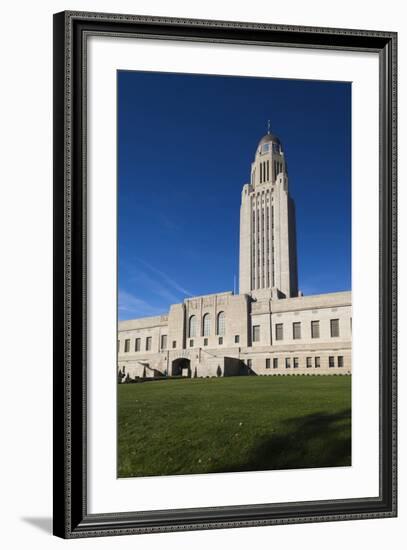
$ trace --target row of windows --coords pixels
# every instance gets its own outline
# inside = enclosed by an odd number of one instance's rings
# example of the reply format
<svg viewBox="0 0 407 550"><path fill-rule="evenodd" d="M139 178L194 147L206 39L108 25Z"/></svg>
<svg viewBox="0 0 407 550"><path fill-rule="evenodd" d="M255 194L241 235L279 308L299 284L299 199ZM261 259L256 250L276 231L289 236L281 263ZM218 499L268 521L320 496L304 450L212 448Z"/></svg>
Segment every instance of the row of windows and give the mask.
<svg viewBox="0 0 407 550"><path fill-rule="evenodd" d="M223 343L223 336L225 333L225 316L224 312L220 312L217 317L217 335L220 336L218 342L221 346ZM208 341L207 337L210 336L210 325L211 321L210 314L208 313L203 316L203 326L204 346L208 346ZM340 337L340 330L339 319L330 319L330 333L331 337ZM320 337L320 320L315 320L311 322L311 338L315 339ZM292 322L292 337L295 341L301 339L301 322ZM189 338L196 338L196 316L194 315L189 318ZM282 322L275 325L275 340L280 341L284 339L284 326ZM254 325L252 331L252 342L261 342L261 329L260 325ZM145 340L145 351L151 351L152 341L152 337L148 336ZM167 335L161 335L160 348L167 349ZM135 352L141 351L141 338L135 338ZM130 339L124 340L124 353L130 352ZM239 344L240 340L239 335L235 335L234 342ZM172 341L172 347L176 349L176 341ZM190 340L190 347L193 347L193 340ZM118 350L120 344L118 341Z"/></svg>
<svg viewBox="0 0 407 550"><path fill-rule="evenodd" d="M152 347L152 336L145 337L145 344L144 351L151 351ZM161 335L160 342L160 349L163 350L167 349L167 335ZM142 345L141 338L136 338L135 341L134 351L138 352L142 351ZM124 341L124 352L126 353L130 352L131 340L126 338ZM236 344L240 343L240 335L234 335L234 343ZM218 337L218 344L223 345L224 341L223 336ZM194 340L190 338L189 345L190 347L194 347ZM203 343L204 346L208 346L208 338L204 338ZM172 348L176 349L177 343L174 339L172 342ZM120 351L120 340L118 340L118 351Z"/></svg>
<svg viewBox="0 0 407 550"><path fill-rule="evenodd" d="M219 345L223 345L224 341L223 336L220 336L218 339L218 343ZM240 337L239 335L235 335L234 338L234 343L239 343L240 341ZM208 338L204 338L203 342L203 346L205 347L208 346ZM194 347L194 341L195 340L191 339L189 341L189 347Z"/></svg>
<svg viewBox="0 0 407 550"><path fill-rule="evenodd" d="M336 368L334 367L342 368L344 365L344 356L328 356L328 364L329 368ZM321 368L321 358L318 356L314 357L305 357L305 368ZM284 363L285 368L300 368L300 359L297 357L285 357L283 365ZM279 358L277 357L272 358L274 359L268 358L265 359L265 366L268 370L271 366L275 369L279 368ZM247 362L247 365L250 369L252 366L252 361L250 358Z"/></svg>
<svg viewBox="0 0 407 550"><path fill-rule="evenodd" d="M340 337L340 328L339 319L330 319L330 337ZM292 322L292 337L295 341L301 339L301 322ZM311 338L320 338L320 320L311 321ZM284 327L283 323L277 323L275 326L275 340L284 340ZM261 339L260 329L260 325L254 325L252 332L252 338L253 342L259 342Z"/></svg>
<svg viewBox="0 0 407 550"><path fill-rule="evenodd" d="M222 346L225 332L225 316L224 312L220 312L217 317L217 335L219 336L218 343ZM203 316L203 326L204 346L208 346L208 340L206 337L210 336L210 324L211 320L209 312ZM330 333L331 337L340 337L340 330L339 319L330 319ZM315 339L320 337L320 320L315 320L311 322L311 338ZM292 336L295 341L301 339L301 322L292 322ZM196 337L196 316L194 315L189 318L189 330L188 337L192 338ZM284 326L282 322L275 325L275 340L280 341L284 339ZM252 331L252 342L261 342L261 329L260 325L254 325ZM167 349L167 335L161 335L160 346L161 349ZM145 340L145 350L150 352L152 344L152 337L148 336ZM135 338L135 352L141 351L141 338ZM124 340L124 353L130 352L130 339ZM239 335L235 335L234 342L239 344L240 340ZM176 341L172 341L172 347L176 349ZM193 340L190 340L190 347L193 347ZM118 351L120 343L118 340Z"/></svg>
<svg viewBox="0 0 407 550"><path fill-rule="evenodd" d="M216 320L216 334L222 337L225 333L225 313L222 311L218 313ZM206 337L210 336L211 324L211 316L208 312L203 316L202 323L202 336ZM189 319L188 328L188 338L197 337L197 319L195 315L191 315Z"/></svg>
<svg viewBox="0 0 407 550"><path fill-rule="evenodd" d="M148 335L145 339L145 351L151 351L152 347L152 337ZM142 338L136 338L135 341L134 351L139 352L142 350ZM161 335L160 342L160 349L167 349L167 335ZM124 352L126 353L130 352L130 339L124 339ZM176 349L176 341L172 341L172 347ZM118 351L120 351L120 339L118 342Z"/></svg>

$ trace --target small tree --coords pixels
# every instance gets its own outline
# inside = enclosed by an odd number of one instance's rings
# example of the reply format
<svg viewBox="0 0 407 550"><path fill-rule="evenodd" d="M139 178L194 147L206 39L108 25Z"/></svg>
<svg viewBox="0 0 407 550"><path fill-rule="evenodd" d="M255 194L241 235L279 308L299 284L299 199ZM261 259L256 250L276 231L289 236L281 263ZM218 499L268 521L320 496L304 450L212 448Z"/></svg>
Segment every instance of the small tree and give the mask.
<svg viewBox="0 0 407 550"><path fill-rule="evenodd" d="M222 375L222 370L220 366L221 365L218 365L217 370L217 377L221 377Z"/></svg>
<svg viewBox="0 0 407 550"><path fill-rule="evenodd" d="M194 378L197 378L197 367L195 367L194 376Z"/></svg>

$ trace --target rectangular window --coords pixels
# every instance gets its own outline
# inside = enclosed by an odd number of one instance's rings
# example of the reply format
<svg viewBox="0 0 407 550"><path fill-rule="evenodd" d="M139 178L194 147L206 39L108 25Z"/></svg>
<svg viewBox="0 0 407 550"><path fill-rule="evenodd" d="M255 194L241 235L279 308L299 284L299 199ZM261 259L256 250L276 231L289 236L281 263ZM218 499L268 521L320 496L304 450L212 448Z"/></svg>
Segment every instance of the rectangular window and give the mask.
<svg viewBox="0 0 407 550"><path fill-rule="evenodd" d="M239 335L235 335L234 340L235 343L239 343L240 341L240 337Z"/></svg>
<svg viewBox="0 0 407 550"><path fill-rule="evenodd" d="M298 368L299 366L299 359L298 357L294 357L293 362L293 364L294 368Z"/></svg>
<svg viewBox="0 0 407 550"><path fill-rule="evenodd" d="M307 368L311 368L312 366L312 359L311 357L307 357L306 360L306 366Z"/></svg>
<svg viewBox="0 0 407 550"><path fill-rule="evenodd" d="M331 368L335 367L335 365L334 356L329 356L329 368Z"/></svg>
<svg viewBox="0 0 407 550"><path fill-rule="evenodd" d="M219 345L223 345L223 337L219 337L218 341Z"/></svg>
<svg viewBox="0 0 407 550"><path fill-rule="evenodd" d="M173 349L176 348L176 344L177 346L176 341L172 341L172 347Z"/></svg>
<svg viewBox="0 0 407 550"><path fill-rule="evenodd" d="M315 368L320 368L320 357L315 357Z"/></svg>
<svg viewBox="0 0 407 550"><path fill-rule="evenodd" d="M135 351L138 352L141 350L141 338L136 338L135 341Z"/></svg>
<svg viewBox="0 0 407 550"><path fill-rule="evenodd" d="M279 368L278 367L278 358L273 358L273 369Z"/></svg>
<svg viewBox="0 0 407 550"><path fill-rule="evenodd" d="M130 339L126 339L125 342L125 346L124 350L125 352L129 352L130 350Z"/></svg>
<svg viewBox="0 0 407 550"><path fill-rule="evenodd" d="M301 339L301 323L299 322L294 322L293 325L293 339Z"/></svg>
<svg viewBox="0 0 407 550"><path fill-rule="evenodd" d="M339 319L331 319L330 323L331 337L339 337L340 334L339 329Z"/></svg>
<svg viewBox="0 0 407 550"><path fill-rule="evenodd" d="M320 333L319 320L315 320L317 321L311 321L311 337L314 338L318 338L320 337Z"/></svg>
<svg viewBox="0 0 407 550"><path fill-rule="evenodd" d="M204 346L207 346L208 344L208 338L204 338Z"/></svg>
<svg viewBox="0 0 407 550"><path fill-rule="evenodd" d="M276 340L283 340L283 324L281 323L275 325L275 336Z"/></svg>
<svg viewBox="0 0 407 550"><path fill-rule="evenodd" d="M194 346L194 341L192 338L189 342L189 346L192 347Z"/></svg>
<svg viewBox="0 0 407 550"><path fill-rule="evenodd" d="M152 338L151 336L150 336L146 338L146 351L150 351L151 350Z"/></svg>
<svg viewBox="0 0 407 550"><path fill-rule="evenodd" d="M271 362L269 358L266 358L266 369L269 369L270 368L270 364Z"/></svg>
<svg viewBox="0 0 407 550"><path fill-rule="evenodd" d="M290 368L291 366L291 362L290 358L286 358L285 361L285 368Z"/></svg>
<svg viewBox="0 0 407 550"><path fill-rule="evenodd" d="M167 348L167 335L161 335L161 349L163 350Z"/></svg>
<svg viewBox="0 0 407 550"><path fill-rule="evenodd" d="M341 368L344 366L344 360L343 356L338 356L338 367Z"/></svg>
<svg viewBox="0 0 407 550"><path fill-rule="evenodd" d="M253 342L257 342L260 341L260 327L259 325L255 325L254 327L253 325Z"/></svg>

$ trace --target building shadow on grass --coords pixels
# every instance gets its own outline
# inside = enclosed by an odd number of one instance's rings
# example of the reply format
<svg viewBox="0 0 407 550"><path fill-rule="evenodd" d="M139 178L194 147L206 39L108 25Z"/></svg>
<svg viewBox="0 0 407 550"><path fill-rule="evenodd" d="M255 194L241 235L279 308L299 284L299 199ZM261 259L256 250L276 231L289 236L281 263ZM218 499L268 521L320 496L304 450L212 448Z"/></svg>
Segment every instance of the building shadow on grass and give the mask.
<svg viewBox="0 0 407 550"><path fill-rule="evenodd" d="M267 436L252 450L247 461L243 463L232 463L222 468L221 472L234 471L251 471L279 469L315 468L351 465L351 410L347 409L335 414L325 413L324 412L312 414L299 419L295 418L287 420L280 425L278 433Z"/></svg>

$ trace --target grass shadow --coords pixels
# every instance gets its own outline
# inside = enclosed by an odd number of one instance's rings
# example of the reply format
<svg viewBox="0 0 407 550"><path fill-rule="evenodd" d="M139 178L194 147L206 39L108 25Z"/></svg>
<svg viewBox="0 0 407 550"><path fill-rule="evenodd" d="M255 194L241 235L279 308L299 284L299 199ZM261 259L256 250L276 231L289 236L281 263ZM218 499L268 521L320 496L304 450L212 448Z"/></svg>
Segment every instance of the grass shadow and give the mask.
<svg viewBox="0 0 407 550"><path fill-rule="evenodd" d="M265 437L261 441L250 453L248 460L242 463L231 463L224 467L218 472L237 471L251 471L283 469L315 468L341 466L351 466L351 410L347 409L338 413L332 414L323 412L311 414L301 418L292 418L283 422L278 433Z"/></svg>

